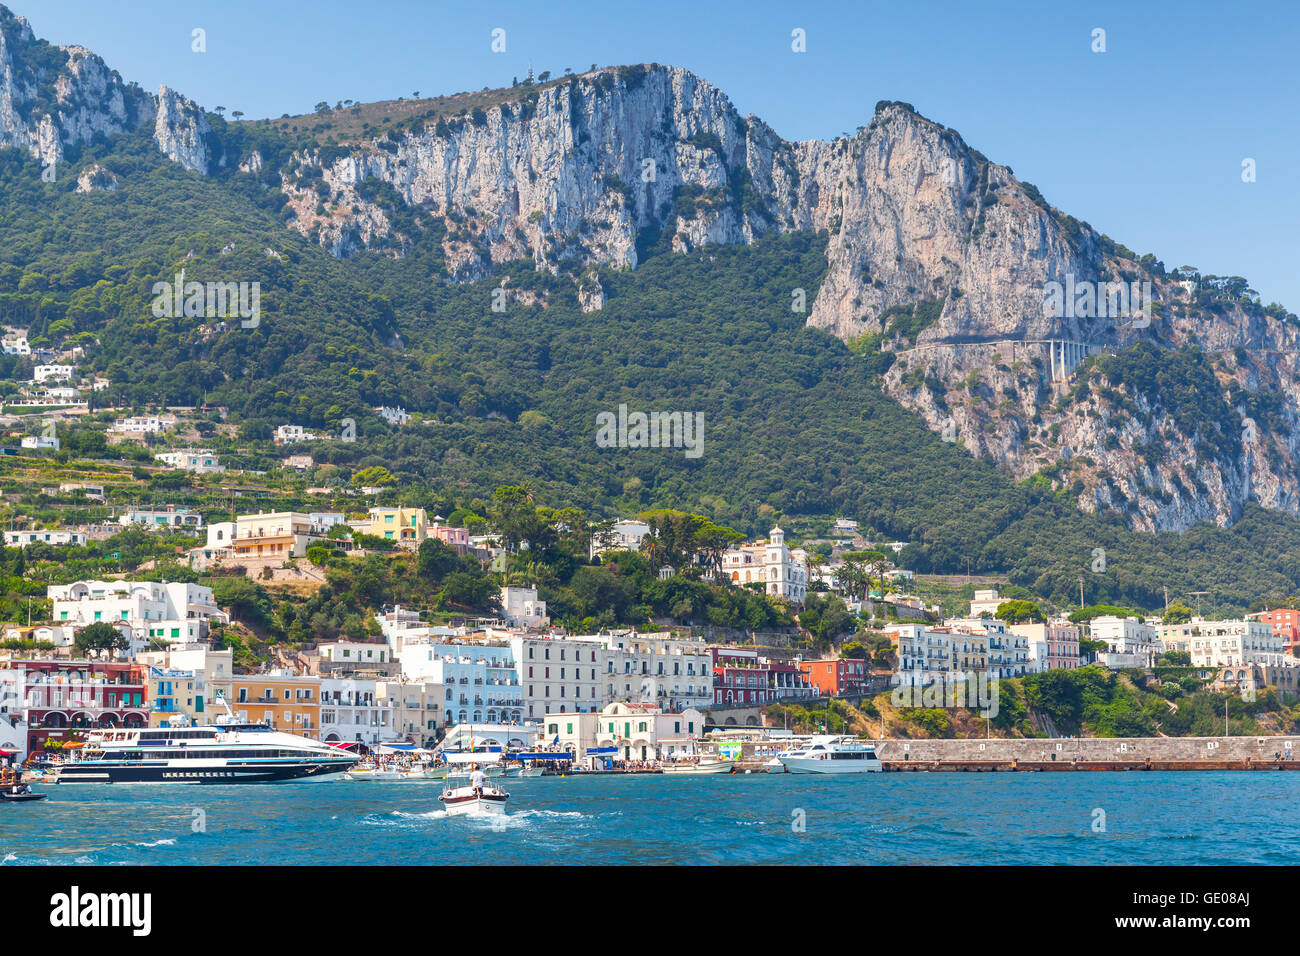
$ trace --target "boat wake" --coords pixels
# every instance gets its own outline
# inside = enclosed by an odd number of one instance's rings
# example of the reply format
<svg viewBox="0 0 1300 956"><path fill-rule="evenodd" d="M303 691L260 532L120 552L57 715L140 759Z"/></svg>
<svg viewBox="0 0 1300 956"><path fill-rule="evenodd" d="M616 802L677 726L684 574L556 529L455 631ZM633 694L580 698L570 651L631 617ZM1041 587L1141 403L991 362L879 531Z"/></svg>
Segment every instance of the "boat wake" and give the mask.
<svg viewBox="0 0 1300 956"><path fill-rule="evenodd" d="M153 842L138 842L130 844L117 843L109 844L108 847L125 847L129 846L147 848L151 848L161 846L168 846L175 845L177 841L176 838L162 838Z"/></svg>
<svg viewBox="0 0 1300 956"><path fill-rule="evenodd" d="M398 810L393 810L387 813L374 812L363 815L360 821L362 825L381 827L405 827L419 824L418 822L445 818L447 814L442 808L430 811L417 813Z"/></svg>
<svg viewBox="0 0 1300 956"><path fill-rule="evenodd" d="M578 810L519 810L521 812L508 814L508 818L523 819L534 817L546 819L588 819L590 814L583 813Z"/></svg>

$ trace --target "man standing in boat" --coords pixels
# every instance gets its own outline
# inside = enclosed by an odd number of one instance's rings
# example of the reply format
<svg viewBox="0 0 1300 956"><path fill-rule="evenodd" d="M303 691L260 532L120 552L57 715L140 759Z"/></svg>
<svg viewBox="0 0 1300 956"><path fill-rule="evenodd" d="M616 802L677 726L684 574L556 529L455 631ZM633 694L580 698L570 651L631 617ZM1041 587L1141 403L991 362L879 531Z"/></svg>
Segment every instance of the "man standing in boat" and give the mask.
<svg viewBox="0 0 1300 956"><path fill-rule="evenodd" d="M481 794L483 788L485 784L485 775L483 771L476 766L471 773L471 785L475 790L476 794Z"/></svg>

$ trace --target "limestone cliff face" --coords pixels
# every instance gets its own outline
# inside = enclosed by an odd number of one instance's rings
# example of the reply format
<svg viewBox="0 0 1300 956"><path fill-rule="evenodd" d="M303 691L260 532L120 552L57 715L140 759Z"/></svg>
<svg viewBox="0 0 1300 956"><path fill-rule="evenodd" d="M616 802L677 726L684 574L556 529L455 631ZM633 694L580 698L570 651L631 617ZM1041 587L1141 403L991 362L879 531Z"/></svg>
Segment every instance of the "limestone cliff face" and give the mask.
<svg viewBox="0 0 1300 956"><path fill-rule="evenodd" d="M160 150L172 160L193 171L206 172L209 162L207 143L210 128L201 107L165 86L160 86L156 100L156 117L154 127L154 139Z"/></svg>
<svg viewBox="0 0 1300 956"><path fill-rule="evenodd" d="M403 238L395 235L382 208L366 198L363 184L373 180L391 185L406 204L445 221L450 229L444 248L456 278L472 279L488 273L494 263L528 257L552 271L564 262L636 267L638 232L670 221L682 245L743 241L771 226L764 208L747 214L721 202L731 174L763 163L756 155L782 145L765 126L749 129L720 91L683 69L634 67L585 75L469 116L364 143L343 156L322 163L319 153L297 156L284 173L284 189L292 198L297 216L291 224L344 256L364 247L400 248ZM704 198L690 215L677 216L674 201L683 188L697 190ZM320 182L325 184L328 208L322 214Z"/></svg>
<svg viewBox="0 0 1300 956"><path fill-rule="evenodd" d="M739 115L723 92L685 69L654 65L611 68L493 94L495 105L439 115L341 145L301 147L279 168L267 169L263 153L229 154L198 106L166 87L149 96L80 47L59 48L35 40L26 22L0 7L0 142L56 163L70 145L146 128L164 154L192 171L277 180L288 199L288 224L339 257L370 251L400 257L423 230L436 230L451 281L477 280L520 258L573 279L584 310L604 306L599 267L635 268L644 249L692 250L712 243L747 243L768 232L817 231L828 236L826 273L806 320L888 360L881 387L943 435L1021 478L1049 481L1089 509L1116 509L1136 528L1185 528L1200 520L1231 523L1247 502L1300 512L1300 345L1297 320L1279 307L1262 308L1245 283L1165 270L1049 205L1032 187L904 103L881 102L858 133L829 142L786 142L758 117ZM1149 303L1106 314L1093 302L1046 309L1052 288L1105 287L1149 283ZM1199 376L1195 396L1161 365ZM1137 342L1156 348L1131 361Z"/></svg>
<svg viewBox="0 0 1300 956"><path fill-rule="evenodd" d="M1248 290L1204 290L1198 276L1172 275L1048 205L1033 188L965 144L957 133L922 117L904 103L882 103L857 135L828 142L787 143L756 117L740 117L722 93L686 70L658 66L601 70L554 84L473 116L372 139L324 161L319 150L297 155L281 175L296 215L290 224L342 256L370 247L398 256L410 236L399 235L366 184L388 183L404 203L447 225L444 251L454 280L489 276L496 263L530 256L539 268L573 273L584 309L604 302L590 264L635 268L638 236L667 234L677 252L712 243L747 242L769 230L826 232L828 269L807 320L847 340L862 337L892 353L895 362L882 379L885 390L943 434L1022 479L1042 473L1089 509L1118 509L1134 527L1182 529L1202 520L1230 524L1248 500L1295 512L1300 505L1300 483L1292 466L1300 449L1300 388L1287 365L1258 358L1298 348L1294 318L1260 309ZM1122 352L1141 341L1176 350L1196 345L1213 355L1217 411L1235 416L1195 427L1155 396L1138 395L1133 382L1097 374L1081 357ZM1149 284L1150 302L1117 316L1086 308L1046 308L1049 288ZM1250 419L1250 395L1284 395L1283 409L1266 424ZM1251 431L1250 443L1218 441L1238 429ZM1067 343L1057 359L1050 342Z"/></svg>
<svg viewBox="0 0 1300 956"><path fill-rule="evenodd" d="M27 21L0 5L0 145L24 149L47 167L64 161L66 147L88 142L97 135L111 136L154 124L154 138L163 152L186 167L203 173L207 169L206 138L208 130L200 109L190 101L163 87L155 98L133 84L127 84L96 55L81 46L58 47L36 39Z"/></svg>

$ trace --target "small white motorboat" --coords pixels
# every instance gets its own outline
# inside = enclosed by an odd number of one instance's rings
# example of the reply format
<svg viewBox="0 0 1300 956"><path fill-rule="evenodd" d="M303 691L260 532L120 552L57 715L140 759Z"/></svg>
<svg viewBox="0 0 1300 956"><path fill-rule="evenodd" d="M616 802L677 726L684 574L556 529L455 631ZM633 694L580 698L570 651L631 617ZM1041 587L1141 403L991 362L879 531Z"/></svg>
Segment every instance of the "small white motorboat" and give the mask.
<svg viewBox="0 0 1300 956"><path fill-rule="evenodd" d="M521 777L532 778L541 777L545 775L545 770L540 767L527 767L522 769L518 775Z"/></svg>
<svg viewBox="0 0 1300 956"><path fill-rule="evenodd" d="M480 787L471 786L449 787L438 797L448 816L469 815L504 815L510 794L494 785L485 784Z"/></svg>
<svg viewBox="0 0 1300 956"><path fill-rule="evenodd" d="M767 761L764 765L766 772L771 773L783 773L787 772L785 766L781 761L779 757L774 756L771 760Z"/></svg>
<svg viewBox="0 0 1300 956"><path fill-rule="evenodd" d="M502 776L505 768L500 765L503 754L499 751L475 750L471 728L469 748L464 751L442 753L450 768L445 778L446 787L439 798L448 816L471 815L504 815L510 794L498 787L485 781L488 776ZM456 785L461 777L469 777L468 785Z"/></svg>
<svg viewBox="0 0 1300 956"><path fill-rule="evenodd" d="M716 759L706 759L698 762L685 762L666 764L662 767L663 773L684 774L720 774L731 773L735 767L731 761Z"/></svg>
<svg viewBox="0 0 1300 956"><path fill-rule="evenodd" d="M362 765L350 768L343 775L345 779L354 780L389 781L400 781L424 779L425 775L421 767L379 767Z"/></svg>

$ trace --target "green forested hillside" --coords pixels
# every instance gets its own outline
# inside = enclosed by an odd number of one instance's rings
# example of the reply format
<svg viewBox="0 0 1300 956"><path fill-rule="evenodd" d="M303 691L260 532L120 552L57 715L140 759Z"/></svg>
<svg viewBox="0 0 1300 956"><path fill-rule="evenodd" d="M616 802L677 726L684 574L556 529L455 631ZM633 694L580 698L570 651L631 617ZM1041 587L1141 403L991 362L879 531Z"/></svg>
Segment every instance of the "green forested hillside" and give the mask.
<svg viewBox="0 0 1300 956"><path fill-rule="evenodd" d="M1118 517L1090 517L1047 489L1021 486L935 435L877 389L874 364L790 310L794 288L812 300L825 265L823 237L793 236L681 255L659 250L632 273L601 272L607 302L602 311L581 312L571 277L536 273L528 262L507 270L505 311L493 311L492 290L503 281L448 285L439 244L442 226L428 221L403 259L373 253L339 261L283 226L279 191L252 176L227 170L205 180L168 162L142 137L89 146L55 184L41 182L39 166L18 151L0 151L0 321L30 329L34 344L81 340L119 403L224 404L240 429L239 462L269 468L281 457L265 440L275 425L291 421L337 434L342 418L356 419L358 441L314 444L315 460L349 467L388 466L404 487L433 486L464 502L504 484L531 481L540 501L612 515L670 506L698 512L748 532L764 532L774 517L841 513L912 544L903 562L922 571L1005 571L1013 581L1062 602L1076 602L1081 575L1087 600L1155 606L1163 592L1212 589L1215 603L1239 604L1300 589L1300 521L1254 508L1230 531L1208 527L1154 536L1128 531ZM189 318L155 318L150 309L154 281L170 281L182 267L188 279L261 282L262 317L255 330ZM691 460L679 449L599 448L595 416L622 403L634 411L701 412L705 422L703 454ZM90 161L101 162L119 179L115 192L74 193L76 171ZM371 409L378 404L403 405L427 418L397 430L381 423ZM22 368L0 369L11 392ZM1094 574L1096 548L1105 550L1105 571Z"/></svg>

